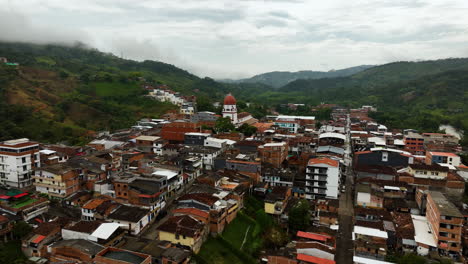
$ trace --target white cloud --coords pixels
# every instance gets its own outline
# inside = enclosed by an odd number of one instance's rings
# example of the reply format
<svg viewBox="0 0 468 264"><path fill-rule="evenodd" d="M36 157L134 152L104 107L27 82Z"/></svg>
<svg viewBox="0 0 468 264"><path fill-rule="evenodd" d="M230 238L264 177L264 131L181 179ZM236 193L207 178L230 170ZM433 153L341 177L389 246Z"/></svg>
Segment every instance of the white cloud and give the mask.
<svg viewBox="0 0 468 264"><path fill-rule="evenodd" d="M30 0L13 1L0 0L0 39L7 40L69 42L80 40L100 49L136 59L157 59L180 66L201 76L207 75L218 78L229 77L237 78L273 70L328 70L363 64L378 64L399 60L431 59L467 56L468 30L468 2L463 0L363 0L349 1L345 0L311 1L279 0L180 0L164 1L142 0Z"/></svg>

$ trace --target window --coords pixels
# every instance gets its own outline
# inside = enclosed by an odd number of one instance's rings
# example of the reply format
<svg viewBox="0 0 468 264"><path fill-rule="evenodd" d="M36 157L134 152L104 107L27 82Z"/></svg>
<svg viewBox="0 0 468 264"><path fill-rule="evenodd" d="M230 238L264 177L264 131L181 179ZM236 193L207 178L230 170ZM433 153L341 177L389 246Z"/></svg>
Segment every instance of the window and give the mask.
<svg viewBox="0 0 468 264"><path fill-rule="evenodd" d="M26 163L26 157L23 157L22 159L22 163Z"/></svg>
<svg viewBox="0 0 468 264"><path fill-rule="evenodd" d="M26 171L27 169L27 165L24 165L23 167L23 171Z"/></svg>
<svg viewBox="0 0 468 264"><path fill-rule="evenodd" d="M382 155L382 160L383 162L387 162L388 160L388 152L383 152Z"/></svg>

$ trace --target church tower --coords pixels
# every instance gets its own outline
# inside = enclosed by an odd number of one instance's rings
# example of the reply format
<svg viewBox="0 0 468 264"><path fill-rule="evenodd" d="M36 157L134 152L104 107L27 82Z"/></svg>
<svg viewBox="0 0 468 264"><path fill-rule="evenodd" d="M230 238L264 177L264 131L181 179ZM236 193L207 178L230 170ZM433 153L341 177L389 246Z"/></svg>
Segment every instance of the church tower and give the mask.
<svg viewBox="0 0 468 264"><path fill-rule="evenodd" d="M229 93L225 98L224 100L223 113L222 111L223 117L228 117L230 118L232 123L235 124L239 123L238 122L237 113L236 99Z"/></svg>

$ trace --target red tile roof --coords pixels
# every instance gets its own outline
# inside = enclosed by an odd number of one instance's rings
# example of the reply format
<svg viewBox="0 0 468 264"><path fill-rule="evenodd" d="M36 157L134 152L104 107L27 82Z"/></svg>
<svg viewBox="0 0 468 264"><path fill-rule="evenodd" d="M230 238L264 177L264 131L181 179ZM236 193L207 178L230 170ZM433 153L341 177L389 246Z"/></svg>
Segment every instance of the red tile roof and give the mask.
<svg viewBox="0 0 468 264"><path fill-rule="evenodd" d="M173 210L174 215L175 214L179 213L180 214L184 214L197 216L205 218L207 218L209 217L209 213L199 209L193 208L180 208Z"/></svg>
<svg viewBox="0 0 468 264"><path fill-rule="evenodd" d="M304 261L309 263L322 264L333 264L337 263L335 261L322 258L320 258L303 254L298 254L297 257L298 260Z"/></svg>
<svg viewBox="0 0 468 264"><path fill-rule="evenodd" d="M339 166L339 162L337 160L329 159L331 158L319 157L321 158L317 158L311 159L309 160L308 165L321 164L326 164L330 166L337 167Z"/></svg>
<svg viewBox="0 0 468 264"><path fill-rule="evenodd" d="M306 232L300 231L298 231L297 234L298 237L306 238L314 240L322 241L324 242L331 238L330 236L313 233Z"/></svg>
<svg viewBox="0 0 468 264"><path fill-rule="evenodd" d="M434 155L437 156L444 156L459 157L456 154L447 152L430 152L430 154L434 156Z"/></svg>

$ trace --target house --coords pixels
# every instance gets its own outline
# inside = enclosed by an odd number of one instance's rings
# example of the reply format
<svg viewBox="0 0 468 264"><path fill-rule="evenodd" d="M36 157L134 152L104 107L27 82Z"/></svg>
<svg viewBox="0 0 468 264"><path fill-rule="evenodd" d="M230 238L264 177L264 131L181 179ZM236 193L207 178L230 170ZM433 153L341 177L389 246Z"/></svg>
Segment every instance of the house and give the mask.
<svg viewBox="0 0 468 264"><path fill-rule="evenodd" d="M41 167L39 149L39 143L33 142L26 138L21 139L11 140L0 143L0 182L1 184L13 187L22 188L30 186L32 183L31 177L33 169Z"/></svg>
<svg viewBox="0 0 468 264"><path fill-rule="evenodd" d="M414 240L417 245L416 251L418 255L427 256L430 251L437 249L437 244L435 239L432 233L428 219L424 216L415 215L411 215L414 228Z"/></svg>
<svg viewBox="0 0 468 264"><path fill-rule="evenodd" d="M318 158L310 159L307 166L306 173L306 186L305 190L307 199L323 198L325 197L337 199L338 198L340 183L341 174L340 167L340 161L325 157L320 157Z"/></svg>
<svg viewBox="0 0 468 264"><path fill-rule="evenodd" d="M186 133L195 132L200 132L201 128L199 124L190 122L173 122L171 123L164 124L164 125L161 131L161 137L166 140L167 140L172 143L178 142L176 143L184 142L185 135Z"/></svg>
<svg viewBox="0 0 468 264"><path fill-rule="evenodd" d="M277 168L281 167L282 164L286 159L288 155L288 143L286 142L280 142L278 143L267 143L258 147L259 156L261 160L261 162L270 164L274 167Z"/></svg>
<svg viewBox="0 0 468 264"><path fill-rule="evenodd" d="M169 248L168 248L162 252L161 257L162 264L188 264L190 260L191 254L189 251L185 250L175 247L171 247Z"/></svg>
<svg viewBox="0 0 468 264"><path fill-rule="evenodd" d="M460 166L461 162L461 160L459 156L453 153L443 152L436 152L428 151L426 154L425 164L430 165L437 163L440 164L446 164L451 165L456 167Z"/></svg>
<svg viewBox="0 0 468 264"><path fill-rule="evenodd" d="M13 234L12 232L14 224L14 221L7 217L7 214L3 215L0 215L0 241L4 241L4 242L8 241L8 238L12 239L13 238Z"/></svg>
<svg viewBox="0 0 468 264"><path fill-rule="evenodd" d="M81 209L82 215L82 220L88 221L101 220L106 219L109 214L120 205L120 204L108 198L103 196L104 197L98 197L90 200L83 205Z"/></svg>
<svg viewBox="0 0 468 264"><path fill-rule="evenodd" d="M391 167L396 168L402 168L414 163L413 157L410 153L403 151L394 149L382 148L373 148L368 151L354 152L354 166L356 167L364 165L374 165Z"/></svg>
<svg viewBox="0 0 468 264"><path fill-rule="evenodd" d="M211 134L207 133L201 133L192 132L188 133L185 133L184 140L184 145L193 145L204 146L205 144L205 140L210 137Z"/></svg>
<svg viewBox="0 0 468 264"><path fill-rule="evenodd" d="M69 158L66 154L59 152L58 152L54 150L44 149L39 151L40 155L41 166L42 165L50 165L64 162Z"/></svg>
<svg viewBox="0 0 468 264"><path fill-rule="evenodd" d="M114 182L116 193L116 197L124 199L129 203L133 205L141 207L141 208L150 209L149 221L153 220L165 206L166 186L163 182L149 178L133 178L128 181L119 181L117 178Z"/></svg>
<svg viewBox="0 0 468 264"><path fill-rule="evenodd" d="M72 239L68 240L63 240L55 242L48 246L49 254L50 254L49 259L52 263L92 263L95 256L100 252L105 249L105 247L94 242L89 240L81 239Z"/></svg>
<svg viewBox="0 0 468 264"><path fill-rule="evenodd" d="M214 162L217 156L218 157L222 152L222 150L218 148L208 147L190 146L192 147L187 147L185 150L188 154L192 156L196 156L201 158L203 162L203 166L208 170L212 170L214 167Z"/></svg>
<svg viewBox="0 0 468 264"><path fill-rule="evenodd" d="M29 234L24 238L22 240L22 250L25 255L31 257L41 257L47 254L47 249L46 245L52 242L57 241L61 238L61 229L69 223L69 219L59 218L54 221L50 222L46 222L42 223Z"/></svg>
<svg viewBox="0 0 468 264"><path fill-rule="evenodd" d="M74 194L80 190L80 186L79 175L78 170L74 168L69 166L65 163L60 163L58 164L50 165L39 168L34 171L33 178L34 182L33 184L38 192L46 194L50 197L60 198L64 198L70 196Z"/></svg>
<svg viewBox="0 0 468 264"><path fill-rule="evenodd" d="M162 147L163 141L160 141L161 137L155 136L149 136L143 135L135 138L136 142L136 145L139 150L145 153L159 153Z"/></svg>
<svg viewBox="0 0 468 264"><path fill-rule="evenodd" d="M150 210L132 206L121 205L121 206L114 210L106 219L115 223L121 224L122 228L128 230L129 233L133 235L137 235L148 225L151 220L150 214Z"/></svg>
<svg viewBox="0 0 468 264"><path fill-rule="evenodd" d="M268 214L278 215L282 214L286 207L291 197L291 189L290 187L280 186L274 186L271 192L268 192L264 200L265 204L264 205L265 212Z"/></svg>
<svg viewBox="0 0 468 264"><path fill-rule="evenodd" d="M168 219L162 224L157 228L158 232L158 238L161 240L165 240L169 241L174 244L184 246L192 250L193 252L198 253L202 245L208 234L208 226L201 221L191 216L185 215L180 216L175 216Z"/></svg>
<svg viewBox="0 0 468 264"><path fill-rule="evenodd" d="M27 221L35 217L48 211L50 202L48 199L34 195L29 194L31 193L21 191L16 189L7 189L7 190L0 188L0 210L20 218Z"/></svg>
<svg viewBox="0 0 468 264"><path fill-rule="evenodd" d="M95 139L86 145L99 151L106 150L107 150L123 146L125 143L126 142L110 140L106 139Z"/></svg>
<svg viewBox="0 0 468 264"><path fill-rule="evenodd" d="M379 260L383 260L387 254L387 241L388 235L387 231L383 231L379 229L375 228L361 226L355 225L353 230L352 237L354 244L355 255L364 257L368 256Z"/></svg>
<svg viewBox="0 0 468 264"><path fill-rule="evenodd" d="M359 206L367 208L383 208L384 199L383 194L384 193L372 189L370 185L360 184L356 186L356 205Z"/></svg>
<svg viewBox="0 0 468 264"><path fill-rule="evenodd" d="M65 240L82 239L89 240L104 246L114 246L118 244L122 241L125 231L121 228L119 224L113 223L108 223L100 221L81 221L70 226L62 228L61 234L63 239Z"/></svg>
<svg viewBox="0 0 468 264"><path fill-rule="evenodd" d="M427 197L426 217L429 222L432 233L435 240L436 241L439 254L449 256L456 260L461 256L462 245L461 243L463 220L463 216L455 205L452 204L442 193L434 191L429 191Z"/></svg>
<svg viewBox="0 0 468 264"><path fill-rule="evenodd" d="M273 123L281 129L284 129L291 133L297 133L299 129L300 129L308 125L315 125L315 117L313 116L297 116L279 115Z"/></svg>
<svg viewBox="0 0 468 264"><path fill-rule="evenodd" d="M152 258L150 255L132 251L112 247L108 247L97 253L93 261L94 264L126 264L130 263L135 264L152 264Z"/></svg>
<svg viewBox="0 0 468 264"><path fill-rule="evenodd" d="M229 198L228 192L215 190L217 191L211 193L205 192L196 192L183 195L179 198L177 203L178 207L177 212L181 213L182 210L193 209L198 209L203 211L209 213L209 218L207 218L200 212L189 211L188 215L196 213L195 218L204 221L204 219L209 220L209 229L211 233L216 234L220 233L224 230L225 226L231 222L236 216L240 208L239 205L239 201Z"/></svg>
<svg viewBox="0 0 468 264"><path fill-rule="evenodd" d="M289 169L281 169L266 167L263 168L262 177L262 181L268 183L270 187L271 186L285 186L292 187L296 173Z"/></svg>

